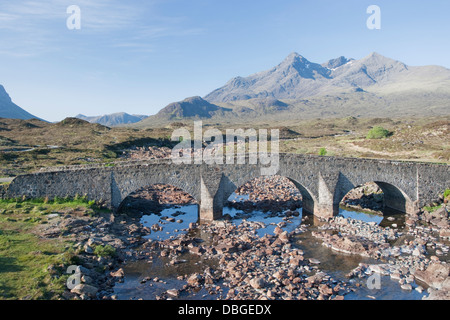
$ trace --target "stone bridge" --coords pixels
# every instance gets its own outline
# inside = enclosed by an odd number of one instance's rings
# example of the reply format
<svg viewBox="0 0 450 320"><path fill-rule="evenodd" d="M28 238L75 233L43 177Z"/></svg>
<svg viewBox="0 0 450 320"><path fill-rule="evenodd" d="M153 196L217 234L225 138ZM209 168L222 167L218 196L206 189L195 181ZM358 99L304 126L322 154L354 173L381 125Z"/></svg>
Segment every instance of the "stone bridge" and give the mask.
<svg viewBox="0 0 450 320"><path fill-rule="evenodd" d="M88 168L67 167L53 171L33 173L16 177L3 193L3 197L50 198L83 195L92 200L103 201L109 207L115 210L119 209L123 200L132 193L142 188L156 184L168 184L179 188L193 196L199 202L199 216L201 221L209 221L219 219L222 215L222 209L228 198L237 188L246 182L260 176L262 165L238 164L209 165L204 163L200 164L175 164L168 160L145 161ZM327 218L339 214L339 203L348 191L367 182L376 182L384 192L385 206L406 213L416 213L419 208L437 199L438 195L450 186L450 166L446 165L394 161L281 154L277 175L288 177L297 187L303 196L303 210L320 218Z"/></svg>

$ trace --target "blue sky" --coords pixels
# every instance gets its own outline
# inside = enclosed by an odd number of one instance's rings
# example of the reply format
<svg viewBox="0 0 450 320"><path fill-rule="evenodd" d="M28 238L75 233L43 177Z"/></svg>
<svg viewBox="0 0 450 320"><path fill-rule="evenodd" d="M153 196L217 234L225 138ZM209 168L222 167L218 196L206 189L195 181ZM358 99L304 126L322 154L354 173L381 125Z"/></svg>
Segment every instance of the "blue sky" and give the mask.
<svg viewBox="0 0 450 320"><path fill-rule="evenodd" d="M358 60L374 51L410 65L440 65L450 68L450 0L415 1L355 0L332 1L328 0L225 0L128 0L72 0L12 1L0 0L0 84L4 85L14 102L33 114L50 121L57 121L76 114L97 115L123 111L133 114L153 114L168 104L195 95L203 96L224 84L234 76L244 76L273 67L294 50L313 62L321 63L341 55ZM370 30L365 26L369 15L365 12L369 5L378 5L381 9L381 30ZM81 8L81 30L69 30L65 24L69 15L65 11L72 4Z"/></svg>

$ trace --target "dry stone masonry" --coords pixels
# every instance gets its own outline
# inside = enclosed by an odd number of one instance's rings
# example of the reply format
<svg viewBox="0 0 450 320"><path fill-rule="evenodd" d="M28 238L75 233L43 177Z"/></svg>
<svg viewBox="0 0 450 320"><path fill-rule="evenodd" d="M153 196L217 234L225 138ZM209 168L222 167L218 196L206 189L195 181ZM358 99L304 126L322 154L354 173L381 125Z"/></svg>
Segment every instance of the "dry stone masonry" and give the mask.
<svg viewBox="0 0 450 320"><path fill-rule="evenodd" d="M261 164L225 164L221 165L195 164L174 164L169 160L152 160L86 168L67 168L18 176L11 183L7 189L2 191L3 197L14 197L47 198L85 195L91 200L101 201L114 210L119 210L123 200L134 191L156 184L169 184L181 189L191 195L199 204L200 221L212 221L222 217L222 209L228 198L237 188L248 181L261 176ZM310 156L291 154L281 154L279 170L276 174L289 178L301 192L303 200L303 210L321 218L329 218L338 214L340 201L350 190L367 182L375 182L384 192L386 206L407 213L417 213L420 207L433 202L450 184L450 171L448 165L378 160Z"/></svg>

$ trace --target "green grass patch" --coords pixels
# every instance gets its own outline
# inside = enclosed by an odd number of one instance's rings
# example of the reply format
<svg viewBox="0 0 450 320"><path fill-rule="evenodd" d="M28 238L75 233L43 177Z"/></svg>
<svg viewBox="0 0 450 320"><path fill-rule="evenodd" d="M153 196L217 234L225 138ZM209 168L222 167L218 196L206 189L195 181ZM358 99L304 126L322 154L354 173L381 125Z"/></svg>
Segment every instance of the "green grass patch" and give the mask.
<svg viewBox="0 0 450 320"><path fill-rule="evenodd" d="M450 198L450 189L446 189L444 192L443 197L444 195L444 199L449 198Z"/></svg>
<svg viewBox="0 0 450 320"><path fill-rule="evenodd" d="M320 148L318 153L320 157L321 156L325 156L327 155L327 151L326 148L322 147L323 148Z"/></svg>
<svg viewBox="0 0 450 320"><path fill-rule="evenodd" d="M442 207L442 205L438 205L436 206L424 206L423 209L424 210L431 213Z"/></svg>
<svg viewBox="0 0 450 320"><path fill-rule="evenodd" d="M103 209L100 204L93 200L89 200L85 197L76 196L75 198L67 198L56 197L52 199L44 198L27 199L25 198L0 199L0 208L6 207L10 208L14 207L19 208L23 206L28 207L40 206L45 210L60 210L66 208L76 208L80 207L86 209L99 210Z"/></svg>
<svg viewBox="0 0 450 320"><path fill-rule="evenodd" d="M99 257L114 257L116 254L116 249L113 247L109 245L104 246L102 245L97 245L94 250L94 254L98 256Z"/></svg>
<svg viewBox="0 0 450 320"><path fill-rule="evenodd" d="M39 225L47 222L46 214L56 210L61 205L55 204L36 203L29 201L0 200L0 299L46 299L56 299L63 293L66 288L65 284L68 276L64 271L66 267L72 264L75 253L71 242L61 238L53 239L43 239L34 234L33 230ZM55 266L49 270L49 266Z"/></svg>

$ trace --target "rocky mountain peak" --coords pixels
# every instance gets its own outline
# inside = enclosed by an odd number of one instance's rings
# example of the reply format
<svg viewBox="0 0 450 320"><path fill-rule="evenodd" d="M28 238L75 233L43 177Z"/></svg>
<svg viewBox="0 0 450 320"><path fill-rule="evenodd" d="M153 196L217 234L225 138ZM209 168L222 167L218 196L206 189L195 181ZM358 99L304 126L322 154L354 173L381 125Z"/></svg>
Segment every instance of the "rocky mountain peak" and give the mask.
<svg viewBox="0 0 450 320"><path fill-rule="evenodd" d="M347 59L346 57L342 56L339 57L334 59L332 59L322 64L323 67L330 69L335 69L339 67L344 65L353 60L354 59Z"/></svg>

